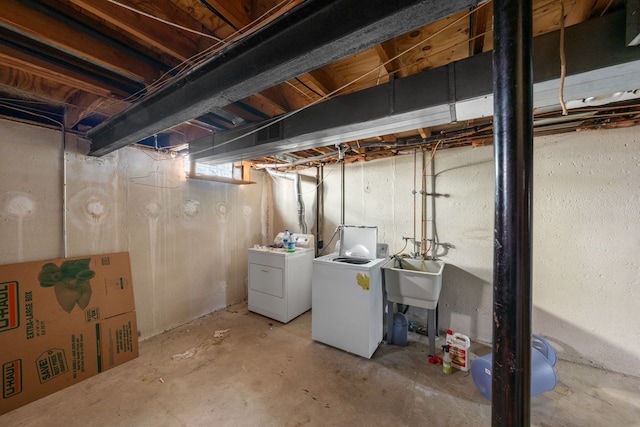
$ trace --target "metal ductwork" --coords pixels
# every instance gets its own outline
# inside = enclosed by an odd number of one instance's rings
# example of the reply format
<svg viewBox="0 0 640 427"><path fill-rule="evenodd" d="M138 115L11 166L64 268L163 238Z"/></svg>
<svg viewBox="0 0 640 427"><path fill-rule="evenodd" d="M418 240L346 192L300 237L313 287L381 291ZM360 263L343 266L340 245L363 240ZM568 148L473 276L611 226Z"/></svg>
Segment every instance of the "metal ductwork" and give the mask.
<svg viewBox="0 0 640 427"><path fill-rule="evenodd" d="M305 207L304 202L302 198L301 183L301 179L299 173L287 173L276 171L266 168L266 170L270 176L275 177L279 177L291 180L294 182L295 195L297 206L299 227L302 234L307 234L307 228L305 220Z"/></svg>
<svg viewBox="0 0 640 427"><path fill-rule="evenodd" d="M286 117L205 137L191 142L189 148L191 160L211 164L246 160L323 146L333 145L360 139L493 115L492 58L493 52L487 52L438 68L429 70L355 93L335 98ZM640 47L625 47L625 11L621 10L565 29L566 76L564 86L564 98L568 101L640 89ZM560 36L559 31L536 37L534 41L534 110L559 110L558 90L560 85ZM604 37L592 38L592 34L608 35Z"/></svg>
<svg viewBox="0 0 640 427"><path fill-rule="evenodd" d="M162 131L208 113L217 107L222 107L301 75L357 53L405 33L477 5L480 0L450 0L446 1L408 0L392 2L384 0L307 0L275 21L224 49L218 54L158 91L141 100L133 106L91 130L88 135L92 141L90 155L101 156L129 144L137 142Z"/></svg>

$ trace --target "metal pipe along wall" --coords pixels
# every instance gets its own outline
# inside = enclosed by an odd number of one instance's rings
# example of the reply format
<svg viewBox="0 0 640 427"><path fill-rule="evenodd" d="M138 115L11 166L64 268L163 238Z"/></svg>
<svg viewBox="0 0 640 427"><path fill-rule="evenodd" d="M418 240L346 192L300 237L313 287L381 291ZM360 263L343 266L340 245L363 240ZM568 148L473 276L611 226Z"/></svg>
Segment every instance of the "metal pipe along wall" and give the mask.
<svg viewBox="0 0 640 427"><path fill-rule="evenodd" d="M492 426L530 426L531 366L531 228L533 131L532 10L531 0L494 0L494 49L493 64L495 173L496 177L493 307Z"/></svg>

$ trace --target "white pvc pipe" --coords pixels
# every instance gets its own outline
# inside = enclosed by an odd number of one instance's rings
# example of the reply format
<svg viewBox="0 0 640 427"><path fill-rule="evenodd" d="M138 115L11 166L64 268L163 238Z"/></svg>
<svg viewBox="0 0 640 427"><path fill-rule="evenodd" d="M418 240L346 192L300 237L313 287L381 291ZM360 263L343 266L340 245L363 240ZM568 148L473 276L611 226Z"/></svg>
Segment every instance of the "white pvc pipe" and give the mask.
<svg viewBox="0 0 640 427"><path fill-rule="evenodd" d="M67 225L67 173L66 150L66 134L64 124L61 125L62 141L62 189L63 193L62 198L62 223L63 231L62 229L63 239L63 254L64 258L68 258L68 248Z"/></svg>

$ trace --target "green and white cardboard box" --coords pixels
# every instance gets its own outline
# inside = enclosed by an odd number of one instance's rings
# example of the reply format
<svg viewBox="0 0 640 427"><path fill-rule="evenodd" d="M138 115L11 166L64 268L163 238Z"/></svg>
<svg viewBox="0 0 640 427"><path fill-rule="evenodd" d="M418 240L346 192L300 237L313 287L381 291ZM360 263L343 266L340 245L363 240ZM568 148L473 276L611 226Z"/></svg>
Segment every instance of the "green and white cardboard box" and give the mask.
<svg viewBox="0 0 640 427"><path fill-rule="evenodd" d="M2 369L2 394L0 402L0 415L137 357L138 345L135 307L129 253L117 253L22 263L0 266L0 365Z"/></svg>

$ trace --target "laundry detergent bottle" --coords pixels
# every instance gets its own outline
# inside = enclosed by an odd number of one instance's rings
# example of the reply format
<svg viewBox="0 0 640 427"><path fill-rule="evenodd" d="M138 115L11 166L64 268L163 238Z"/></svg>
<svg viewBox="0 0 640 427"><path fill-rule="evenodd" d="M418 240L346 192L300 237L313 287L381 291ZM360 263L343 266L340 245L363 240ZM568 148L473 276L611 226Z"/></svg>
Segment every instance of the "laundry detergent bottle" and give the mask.
<svg viewBox="0 0 640 427"><path fill-rule="evenodd" d="M289 233L288 239L288 243L286 246L287 252L295 252L296 242L294 238L292 233Z"/></svg>
<svg viewBox="0 0 640 427"><path fill-rule="evenodd" d="M284 249L288 249L288 245L290 237L290 233L289 233L288 229L286 229L283 235L282 244L283 242L283 247Z"/></svg>

